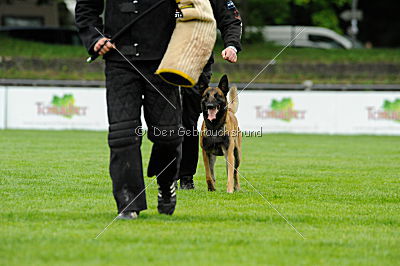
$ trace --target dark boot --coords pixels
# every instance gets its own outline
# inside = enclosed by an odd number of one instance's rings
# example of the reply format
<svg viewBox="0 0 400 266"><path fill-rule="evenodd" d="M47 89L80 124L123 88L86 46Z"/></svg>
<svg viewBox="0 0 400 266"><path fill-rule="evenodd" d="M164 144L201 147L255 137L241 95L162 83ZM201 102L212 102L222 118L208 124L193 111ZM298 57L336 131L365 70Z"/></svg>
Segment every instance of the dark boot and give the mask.
<svg viewBox="0 0 400 266"><path fill-rule="evenodd" d="M161 215L162 214L172 215L175 209L176 203L176 181L172 181L170 182L158 182L158 211Z"/></svg>
<svg viewBox="0 0 400 266"><path fill-rule="evenodd" d="M193 180L193 176L184 176L180 178L180 188L186 190L190 190L195 188L194 182Z"/></svg>

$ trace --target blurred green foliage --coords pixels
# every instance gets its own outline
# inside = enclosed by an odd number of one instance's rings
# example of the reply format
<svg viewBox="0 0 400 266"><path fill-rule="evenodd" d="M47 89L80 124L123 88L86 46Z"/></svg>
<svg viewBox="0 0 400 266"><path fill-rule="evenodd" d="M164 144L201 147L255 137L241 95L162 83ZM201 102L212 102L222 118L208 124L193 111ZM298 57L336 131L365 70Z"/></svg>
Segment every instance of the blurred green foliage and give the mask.
<svg viewBox="0 0 400 266"><path fill-rule="evenodd" d="M329 28L339 33L343 33L343 31L340 27L340 22L339 15L341 10L350 8L351 0L242 0L237 2L243 18L245 18L247 25L257 26L270 25L296 24L300 24L312 26L319 26Z"/></svg>

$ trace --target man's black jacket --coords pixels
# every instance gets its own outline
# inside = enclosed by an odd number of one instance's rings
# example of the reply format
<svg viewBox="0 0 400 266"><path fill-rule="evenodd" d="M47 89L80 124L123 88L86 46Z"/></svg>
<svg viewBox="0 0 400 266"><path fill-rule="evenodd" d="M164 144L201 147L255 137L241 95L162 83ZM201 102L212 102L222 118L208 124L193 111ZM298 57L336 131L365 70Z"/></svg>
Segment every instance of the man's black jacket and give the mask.
<svg viewBox="0 0 400 266"><path fill-rule="evenodd" d="M175 22L176 4L174 0L164 0L163 4L153 10L137 22L115 42L117 47L125 56L132 60L161 60L166 50L175 26ZM95 43L102 37L95 29L95 27L104 32L107 37L111 37L132 20L141 13L157 2L163 0L107 0L105 4L105 21L104 26L101 16L104 10L104 0L77 0L76 9L76 23L81 38L89 53L94 54L93 48ZM225 47L234 46L239 52L241 49L240 38L241 36L242 24L239 13L231 0L210 0L217 23L217 27L221 32ZM108 60L120 61L125 60L115 51L111 51L104 56Z"/></svg>

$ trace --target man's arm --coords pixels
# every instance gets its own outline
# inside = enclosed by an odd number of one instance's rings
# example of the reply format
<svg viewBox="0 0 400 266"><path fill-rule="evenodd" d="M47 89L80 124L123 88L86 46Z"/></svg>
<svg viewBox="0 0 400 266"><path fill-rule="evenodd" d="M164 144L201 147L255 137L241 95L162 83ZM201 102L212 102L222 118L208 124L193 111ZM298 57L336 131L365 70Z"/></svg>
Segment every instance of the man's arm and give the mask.
<svg viewBox="0 0 400 266"><path fill-rule="evenodd" d="M221 33L225 48L222 52L223 58L228 61L234 63L237 61L237 53L241 51L242 47L241 46L242 24L240 14L234 4L232 0L215 0L216 6L215 4L214 15L217 22L217 26Z"/></svg>
<svg viewBox="0 0 400 266"><path fill-rule="evenodd" d="M95 52L95 44L97 49L100 45L96 45L101 41L104 43L102 36L95 30L95 27L101 31L103 30L103 24L102 20L100 16L103 12L104 8L104 0L77 0L75 11L76 26L77 26L82 41L89 53L93 55Z"/></svg>

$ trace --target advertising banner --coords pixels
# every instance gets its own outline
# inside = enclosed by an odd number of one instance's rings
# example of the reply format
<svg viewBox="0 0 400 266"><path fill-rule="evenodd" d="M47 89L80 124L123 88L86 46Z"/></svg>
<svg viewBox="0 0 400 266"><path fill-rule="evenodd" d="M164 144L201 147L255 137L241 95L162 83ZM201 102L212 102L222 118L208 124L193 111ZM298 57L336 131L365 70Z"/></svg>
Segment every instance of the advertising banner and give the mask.
<svg viewBox="0 0 400 266"><path fill-rule="evenodd" d="M4 129L6 125L5 124L6 106L6 95L5 97L6 92L6 88L0 86L0 129Z"/></svg>
<svg viewBox="0 0 400 266"><path fill-rule="evenodd" d="M400 135L400 93L396 92L315 92L247 91L239 94L239 110L237 114L241 128L245 131L258 131L276 133L282 132L287 133L312 133L335 134L381 134Z"/></svg>
<svg viewBox="0 0 400 266"><path fill-rule="evenodd" d="M329 134L377 134L400 135L400 92L346 92L268 91L244 91L239 94L239 107L237 115L240 127L244 131L258 133L306 133ZM18 129L67 129L108 130L105 94L105 89L81 88L15 87L8 87L8 92L5 98L5 88L0 88L0 128L4 128L7 120L7 128ZM142 113L143 128L146 128Z"/></svg>
<svg viewBox="0 0 400 266"><path fill-rule="evenodd" d="M105 95L105 89L56 88L46 88L13 87L9 87L8 94L7 114L8 128L19 129L74 129L97 130L108 130L107 121Z"/></svg>
<svg viewBox="0 0 400 266"><path fill-rule="evenodd" d="M335 129L335 103L332 99L333 94L296 92L283 92L248 91L239 94L239 110L237 114L241 128L246 131L258 131L276 133L284 132L289 133L334 133Z"/></svg>
<svg viewBox="0 0 400 266"><path fill-rule="evenodd" d="M347 92L339 94L336 101L336 110L335 112L337 116L336 133L345 134L379 134L400 135L400 93L392 92Z"/></svg>

